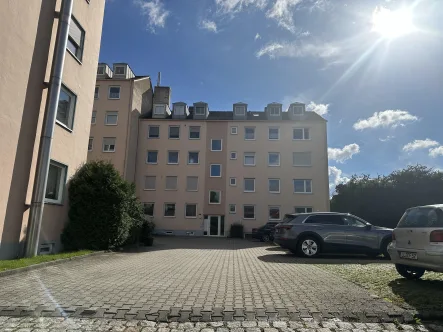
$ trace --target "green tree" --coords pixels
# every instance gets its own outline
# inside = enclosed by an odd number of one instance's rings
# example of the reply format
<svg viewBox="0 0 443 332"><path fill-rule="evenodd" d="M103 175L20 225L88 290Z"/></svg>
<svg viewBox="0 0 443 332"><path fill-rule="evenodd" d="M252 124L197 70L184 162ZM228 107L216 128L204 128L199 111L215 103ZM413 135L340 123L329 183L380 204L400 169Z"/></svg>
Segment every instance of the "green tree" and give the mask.
<svg viewBox="0 0 443 332"><path fill-rule="evenodd" d="M437 171L422 165L413 165L401 170L397 170L386 176L379 176L372 178L368 175L353 175L348 183L336 185L336 193L331 200L331 211L342 212L348 212L359 216L375 225L394 228L406 209L415 206L439 203L443 203L443 172Z"/></svg>

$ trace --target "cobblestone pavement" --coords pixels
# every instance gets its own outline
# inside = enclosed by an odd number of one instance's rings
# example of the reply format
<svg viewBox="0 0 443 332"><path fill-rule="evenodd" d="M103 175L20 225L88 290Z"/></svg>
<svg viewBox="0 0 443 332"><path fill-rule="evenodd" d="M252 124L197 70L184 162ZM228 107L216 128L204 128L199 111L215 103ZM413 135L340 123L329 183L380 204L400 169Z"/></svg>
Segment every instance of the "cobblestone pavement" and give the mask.
<svg viewBox="0 0 443 332"><path fill-rule="evenodd" d="M419 325L384 323L351 323L331 320L318 323L314 321L293 322L280 321L268 322L264 321L222 322L216 322L180 323L176 322L168 323L157 323L153 321L142 320L138 321L114 320L105 319L63 318L34 317L18 318L0 317L0 331L32 332L63 331L111 331L134 332L366 332L382 332L387 331L392 332L396 331L413 332L439 332L443 331L443 327L435 324Z"/></svg>
<svg viewBox="0 0 443 332"><path fill-rule="evenodd" d="M297 258L260 243L242 240L203 238L157 238L155 247L145 252L103 254L14 275L0 277L0 316L59 316L151 320L162 322L254 320L275 320L298 321L304 318L312 318L318 321L333 318L350 321L368 322L409 322L413 321L411 313L370 294L365 290L329 272L308 264L298 264Z"/></svg>

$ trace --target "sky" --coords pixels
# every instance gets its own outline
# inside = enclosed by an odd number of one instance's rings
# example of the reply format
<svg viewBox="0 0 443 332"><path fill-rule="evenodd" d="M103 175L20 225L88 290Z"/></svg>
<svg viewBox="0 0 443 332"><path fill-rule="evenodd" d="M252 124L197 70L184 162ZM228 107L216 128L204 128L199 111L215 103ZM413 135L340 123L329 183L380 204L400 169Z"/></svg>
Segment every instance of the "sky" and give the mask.
<svg viewBox="0 0 443 332"><path fill-rule="evenodd" d="M285 110L291 102L306 102L307 110L317 112L328 121L328 147L330 187L332 193L337 183L346 182L352 174L366 174L376 176L419 163L437 169L443 169L443 0L195 0L106 0L100 60L109 64L120 62L128 63L136 75L149 75L155 85L158 71L162 74L161 84L172 87L172 102L183 101L189 104L199 101L207 102L211 111L232 110L232 104L241 101L247 103L249 110L262 112L267 103L281 102Z"/></svg>

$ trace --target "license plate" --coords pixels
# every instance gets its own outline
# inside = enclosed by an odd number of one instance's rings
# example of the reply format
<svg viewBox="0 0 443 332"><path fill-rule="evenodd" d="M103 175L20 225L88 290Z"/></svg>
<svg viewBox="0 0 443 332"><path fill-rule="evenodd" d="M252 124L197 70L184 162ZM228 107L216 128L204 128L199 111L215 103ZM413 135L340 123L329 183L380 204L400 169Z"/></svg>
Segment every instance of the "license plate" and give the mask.
<svg viewBox="0 0 443 332"><path fill-rule="evenodd" d="M411 252L400 252L400 258L415 260L419 259L417 257L417 253Z"/></svg>

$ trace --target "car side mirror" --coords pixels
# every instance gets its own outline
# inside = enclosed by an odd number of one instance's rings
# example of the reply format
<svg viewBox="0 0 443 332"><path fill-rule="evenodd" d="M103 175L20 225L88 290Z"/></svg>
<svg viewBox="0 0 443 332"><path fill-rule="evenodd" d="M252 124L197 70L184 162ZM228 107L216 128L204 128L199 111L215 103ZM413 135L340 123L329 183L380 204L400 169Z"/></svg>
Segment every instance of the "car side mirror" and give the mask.
<svg viewBox="0 0 443 332"><path fill-rule="evenodd" d="M365 227L366 230L371 230L372 226L373 225L367 224Z"/></svg>

